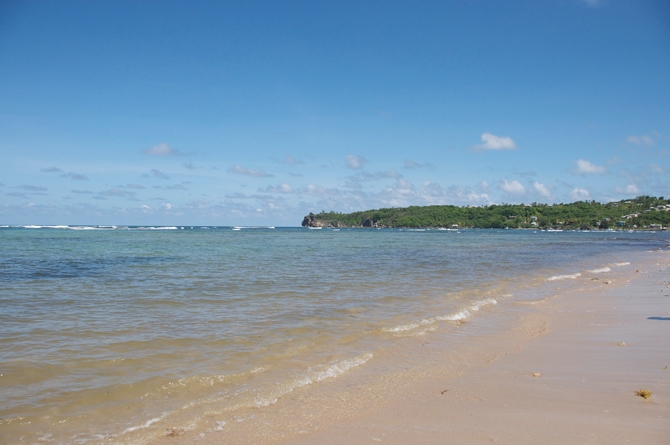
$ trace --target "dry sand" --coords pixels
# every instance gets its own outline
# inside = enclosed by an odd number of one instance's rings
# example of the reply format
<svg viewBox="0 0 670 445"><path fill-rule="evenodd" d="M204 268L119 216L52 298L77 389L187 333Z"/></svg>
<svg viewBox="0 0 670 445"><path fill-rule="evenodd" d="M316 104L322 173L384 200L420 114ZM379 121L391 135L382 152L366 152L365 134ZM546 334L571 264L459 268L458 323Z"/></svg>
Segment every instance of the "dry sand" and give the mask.
<svg viewBox="0 0 670 445"><path fill-rule="evenodd" d="M404 444L475 444L492 442L506 444L670 444L670 315L669 262L667 253L660 253L658 259L641 267L637 276L625 283L594 281L588 291L572 292L540 302L525 320L526 326L545 326L541 335L502 341L499 347L502 354L488 365L471 368L457 376L432 376L413 383L380 406L343 420L321 426L310 432L284 440L281 444L354 444L377 443ZM653 393L649 400L636 396L634 391L645 388Z"/></svg>

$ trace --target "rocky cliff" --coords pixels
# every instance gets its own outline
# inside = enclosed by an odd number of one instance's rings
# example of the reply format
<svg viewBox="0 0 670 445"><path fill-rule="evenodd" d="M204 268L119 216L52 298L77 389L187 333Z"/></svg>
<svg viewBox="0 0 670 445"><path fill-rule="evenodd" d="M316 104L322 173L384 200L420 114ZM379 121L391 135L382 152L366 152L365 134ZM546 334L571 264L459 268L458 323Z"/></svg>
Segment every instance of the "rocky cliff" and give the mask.
<svg viewBox="0 0 670 445"><path fill-rule="evenodd" d="M308 214L310 215L305 216L302 222L302 227L324 227L328 228L353 227L362 227L379 228L384 227L379 221L375 221L371 218L361 218L360 223L353 225L347 225L337 220L330 220L320 219L312 213Z"/></svg>

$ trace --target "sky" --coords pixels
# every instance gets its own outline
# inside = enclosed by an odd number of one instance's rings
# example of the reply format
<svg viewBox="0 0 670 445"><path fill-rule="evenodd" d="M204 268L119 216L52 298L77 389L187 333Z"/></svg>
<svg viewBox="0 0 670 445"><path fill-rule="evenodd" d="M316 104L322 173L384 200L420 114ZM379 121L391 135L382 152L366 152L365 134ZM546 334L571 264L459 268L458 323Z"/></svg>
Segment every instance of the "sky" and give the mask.
<svg viewBox="0 0 670 445"><path fill-rule="evenodd" d="M0 224L256 225L299 226L305 214L324 210L341 212L415 205L474 205L624 200L640 195L670 196L670 3L658 0L398 1L32 1L0 1Z"/></svg>

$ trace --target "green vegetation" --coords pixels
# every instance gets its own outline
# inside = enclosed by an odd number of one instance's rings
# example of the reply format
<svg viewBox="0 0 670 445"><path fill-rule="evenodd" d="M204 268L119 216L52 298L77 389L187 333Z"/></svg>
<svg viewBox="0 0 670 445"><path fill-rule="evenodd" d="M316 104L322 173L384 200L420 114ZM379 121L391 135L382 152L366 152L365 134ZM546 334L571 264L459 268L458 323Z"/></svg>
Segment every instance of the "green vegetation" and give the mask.
<svg viewBox="0 0 670 445"><path fill-rule="evenodd" d="M537 204L539 203L513 205L509 204L461 207L448 205L440 206L415 206L404 208L387 208L357 212L346 214L334 212L311 214L303 220L303 225L363 227L449 228L453 227L470 228L507 228L620 229L647 228L652 225L670 226L670 207L663 197L640 196L634 199L603 204L595 201L583 201L567 204Z"/></svg>

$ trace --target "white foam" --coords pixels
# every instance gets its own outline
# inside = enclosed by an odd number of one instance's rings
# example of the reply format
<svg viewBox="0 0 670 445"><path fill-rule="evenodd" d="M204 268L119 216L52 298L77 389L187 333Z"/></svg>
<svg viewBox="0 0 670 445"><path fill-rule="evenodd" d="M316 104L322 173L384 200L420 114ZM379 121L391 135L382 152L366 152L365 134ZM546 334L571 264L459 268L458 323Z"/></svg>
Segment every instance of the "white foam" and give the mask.
<svg viewBox="0 0 670 445"><path fill-rule="evenodd" d="M383 328L382 331L386 332L399 333L411 331L417 328L428 325L428 327L420 332L419 335L435 330L437 326L429 326L439 321L459 321L464 320L472 316L474 312L478 311L484 306L492 304L497 304L497 299L492 298L476 301L466 308L451 314L423 319L413 323L397 326L393 328Z"/></svg>
<svg viewBox="0 0 670 445"><path fill-rule="evenodd" d="M367 353L349 360L343 360L332 365L328 369L317 374L316 381L320 381L329 378L333 378L338 376L353 368L354 368L366 363L368 361L373 357L373 353Z"/></svg>
<svg viewBox="0 0 670 445"><path fill-rule="evenodd" d="M316 371L308 370L307 374L296 378L291 383L284 385L278 385L272 393L266 397L260 398L256 398L253 404L256 407L262 407L271 405L277 402L280 397L289 393L296 389L327 379L337 377L354 368L364 364L373 357L373 353L366 353L348 360L342 360L333 364L323 371Z"/></svg>
<svg viewBox="0 0 670 445"><path fill-rule="evenodd" d="M224 421L216 421L217 426L214 429L214 431L222 431L224 426L226 425L226 422Z"/></svg>
<svg viewBox="0 0 670 445"><path fill-rule="evenodd" d="M630 263L628 262L618 262L620 263L615 263L616 266L623 266L630 265Z"/></svg>
<svg viewBox="0 0 670 445"><path fill-rule="evenodd" d="M594 274L609 272L612 270L608 267L604 267L597 269L587 271Z"/></svg>
<svg viewBox="0 0 670 445"><path fill-rule="evenodd" d="M430 318L428 319L424 319L414 323L403 325L398 326L393 328L382 328L382 331L387 332L404 332L409 331L424 325L433 323L437 320L434 318Z"/></svg>
<svg viewBox="0 0 670 445"><path fill-rule="evenodd" d="M165 417L165 412L163 415L159 417L153 418L141 425L130 427L125 429L121 434L125 434L140 429L146 428L159 421Z"/></svg>
<svg viewBox="0 0 670 445"><path fill-rule="evenodd" d="M575 273L573 274L563 275L553 276L547 279L547 281L552 281L568 279L576 279L576 278L581 276L581 273Z"/></svg>

